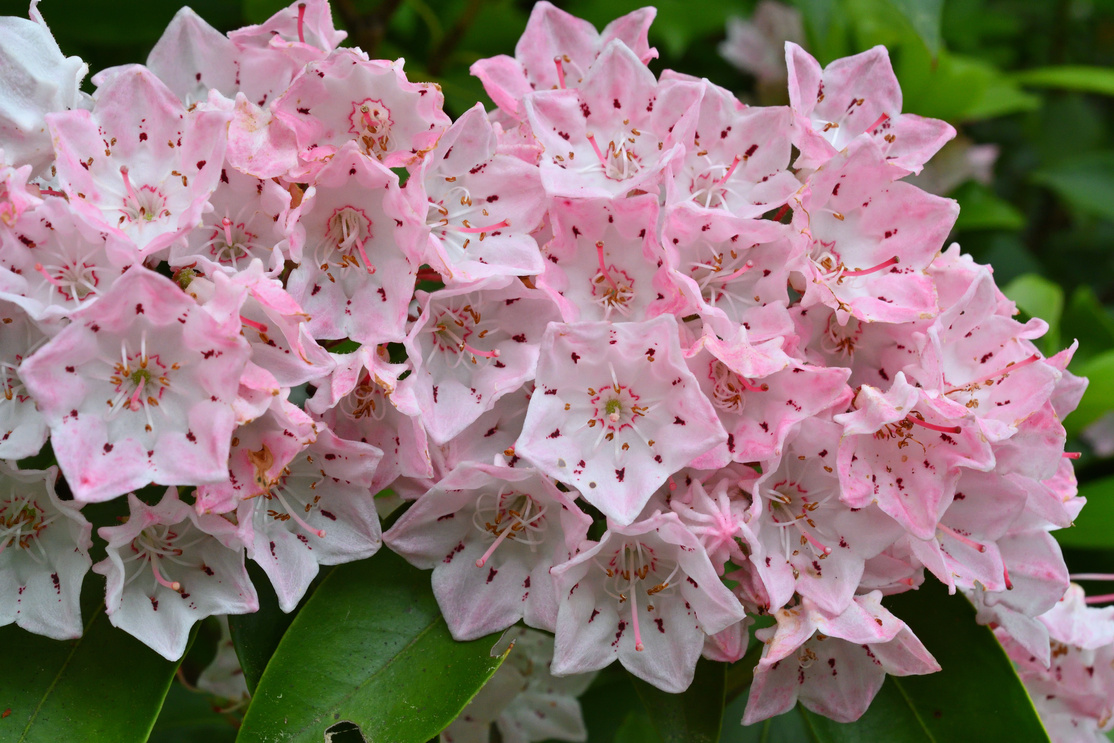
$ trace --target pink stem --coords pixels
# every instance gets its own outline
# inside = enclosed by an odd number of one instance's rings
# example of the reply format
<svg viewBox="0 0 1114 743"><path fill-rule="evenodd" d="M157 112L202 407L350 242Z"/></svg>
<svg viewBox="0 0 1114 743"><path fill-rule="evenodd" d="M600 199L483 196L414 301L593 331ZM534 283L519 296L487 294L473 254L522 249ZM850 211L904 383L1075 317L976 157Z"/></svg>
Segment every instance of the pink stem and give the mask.
<svg viewBox="0 0 1114 743"><path fill-rule="evenodd" d="M985 553L987 549L986 545L973 540L966 536L959 533L953 529L941 523L937 523L937 528L951 536L957 540L975 549L981 553Z"/></svg>
<svg viewBox="0 0 1114 743"><path fill-rule="evenodd" d="M509 227L509 221L505 219L502 221L495 224L483 227L474 227L468 226L456 228L459 232L470 234L480 234L492 231L497 229Z"/></svg>
<svg viewBox="0 0 1114 743"><path fill-rule="evenodd" d="M1063 452L1061 457L1072 460L1078 460L1081 456L1081 452Z"/></svg>
<svg viewBox="0 0 1114 743"><path fill-rule="evenodd" d="M894 256L888 260L875 266L866 269L844 270L841 276L849 276L854 277L866 275L880 271L891 266L899 263L898 257Z"/></svg>
<svg viewBox="0 0 1114 743"><path fill-rule="evenodd" d="M306 3L303 2L298 4L298 13L297 26L299 42L305 43L304 28L305 13L307 8Z"/></svg>
<svg viewBox="0 0 1114 743"><path fill-rule="evenodd" d="M950 433L957 434L962 432L961 426L943 426L926 422L910 414L906 416L905 420L916 425L919 425L928 429L944 433Z"/></svg>
<svg viewBox="0 0 1114 743"><path fill-rule="evenodd" d="M158 558L152 557L150 561L153 573L156 580L159 584L176 592L181 592L181 584L177 581L169 581L161 575L158 565Z"/></svg>
<svg viewBox="0 0 1114 743"><path fill-rule="evenodd" d="M475 565L482 568L501 543L508 537L512 530L509 524L498 536L481 557L475 561Z"/></svg>
<svg viewBox="0 0 1114 743"><path fill-rule="evenodd" d="M871 126L866 129L866 133L873 133L874 129L881 125L886 121L890 119L890 115L883 113Z"/></svg>
<svg viewBox="0 0 1114 743"><path fill-rule="evenodd" d="M1089 605L1092 604L1105 603L1114 601L1114 594L1105 594L1103 595L1099 595L1086 597L1085 603Z"/></svg>
<svg viewBox="0 0 1114 743"><path fill-rule="evenodd" d="M560 89L566 89L565 74L563 67L563 60L561 56L555 56L554 61L557 69L558 85Z"/></svg>
<svg viewBox="0 0 1114 743"><path fill-rule="evenodd" d="M597 255L601 273L604 275L615 291L619 290L618 285L609 273L605 264L603 252L604 244L601 240L596 243Z"/></svg>

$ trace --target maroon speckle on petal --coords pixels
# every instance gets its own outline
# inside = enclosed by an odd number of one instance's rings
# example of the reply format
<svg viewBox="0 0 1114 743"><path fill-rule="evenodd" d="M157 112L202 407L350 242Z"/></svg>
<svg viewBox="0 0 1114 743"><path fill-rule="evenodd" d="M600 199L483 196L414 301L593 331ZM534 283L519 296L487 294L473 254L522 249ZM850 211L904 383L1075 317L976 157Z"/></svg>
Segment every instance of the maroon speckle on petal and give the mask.
<svg viewBox="0 0 1114 743"><path fill-rule="evenodd" d="M579 359L581 358L580 355L575 352L571 352L571 358L574 363L578 363Z"/></svg>
<svg viewBox="0 0 1114 743"><path fill-rule="evenodd" d="M591 623L596 617L599 613L598 609L593 609L593 610L589 618L588 623Z"/></svg>
<svg viewBox="0 0 1114 743"><path fill-rule="evenodd" d="M486 583L490 584L494 579L498 572L495 568L491 568L488 575L486 579Z"/></svg>
<svg viewBox="0 0 1114 743"><path fill-rule="evenodd" d="M555 439L559 437L560 435L560 430L558 429L553 429L555 430L546 437L549 439Z"/></svg>
<svg viewBox="0 0 1114 743"><path fill-rule="evenodd" d="M103 449L104 453L106 454L111 453L114 447L114 445L110 443L105 443Z"/></svg>
<svg viewBox="0 0 1114 743"><path fill-rule="evenodd" d="M663 619L661 618L655 618L654 621L659 631L664 634L665 633Z"/></svg>
<svg viewBox="0 0 1114 743"><path fill-rule="evenodd" d="M672 422L676 425L685 426L686 422L678 416L675 416L675 420Z"/></svg>
<svg viewBox="0 0 1114 743"><path fill-rule="evenodd" d="M320 512L322 516L331 520L336 521L336 516L329 511L322 509L321 508Z"/></svg>
<svg viewBox="0 0 1114 743"><path fill-rule="evenodd" d="M158 610L158 600L153 597L149 597L149 599L152 605L153 610L156 611Z"/></svg>
<svg viewBox="0 0 1114 743"><path fill-rule="evenodd" d="M618 482L622 483L624 481L625 471L625 467L620 469L615 470L615 474Z"/></svg>

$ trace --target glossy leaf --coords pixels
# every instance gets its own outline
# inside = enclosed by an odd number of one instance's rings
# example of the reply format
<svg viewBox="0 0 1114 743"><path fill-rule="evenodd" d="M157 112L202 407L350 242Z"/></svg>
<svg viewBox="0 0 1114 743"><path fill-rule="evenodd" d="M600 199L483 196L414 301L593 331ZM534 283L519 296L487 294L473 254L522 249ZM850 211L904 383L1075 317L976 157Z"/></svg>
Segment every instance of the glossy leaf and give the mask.
<svg viewBox="0 0 1114 743"><path fill-rule="evenodd" d="M714 743L719 740L724 708L726 664L701 658L697 664L694 680L687 690L679 694L666 693L646 682L632 676L632 681L660 738L663 743Z"/></svg>
<svg viewBox="0 0 1114 743"><path fill-rule="evenodd" d="M0 706L5 714L0 720L0 743L56 743L60 741L110 741L120 743L147 741L179 664L168 661L125 632L110 625L103 606L104 581L91 573L84 581L81 604L86 629L79 640L60 641L34 635L12 624L0 629L0 644L9 651L0 655Z"/></svg>
<svg viewBox="0 0 1114 743"><path fill-rule="evenodd" d="M1087 503L1071 528L1055 531L1054 535L1061 544L1077 548L1109 550L1114 547L1114 530L1110 527L1114 522L1114 477L1107 477L1081 485L1079 494L1087 498Z"/></svg>
<svg viewBox="0 0 1114 743"><path fill-rule="evenodd" d="M973 181L962 185L951 195L959 201L961 208L955 227L957 231L994 229L1003 230L1020 230L1027 224L1024 215L1010 203L998 197L989 187Z"/></svg>
<svg viewBox="0 0 1114 743"><path fill-rule="evenodd" d="M1043 87L1109 95L1114 95L1114 71L1108 68L1085 66L1058 66L1027 70L1016 74L1014 78L1023 85L1033 87Z"/></svg>
<svg viewBox="0 0 1114 743"><path fill-rule="evenodd" d="M1068 204L1079 212L1106 219L1114 219L1114 152L1106 151L1058 163L1033 173L1031 179L1036 183L1050 188Z"/></svg>
<svg viewBox="0 0 1114 743"><path fill-rule="evenodd" d="M497 634L467 643L452 640L429 586L429 576L385 549L369 559L340 566L327 577L302 608L283 637L262 676L244 720L240 739L320 742L326 728L343 719L357 724L369 740L397 743L424 743L447 725L502 663L503 657L490 657Z"/></svg>
<svg viewBox="0 0 1114 743"><path fill-rule="evenodd" d="M889 0L890 4L898 10L909 22L929 51L934 56L938 53L941 42L941 24L943 8L943 0Z"/></svg>
<svg viewBox="0 0 1114 743"><path fill-rule="evenodd" d="M1022 684L1007 656L989 629L975 624L975 611L962 595L949 596L944 586L932 580L919 589L884 600L891 610L906 622L937 660L944 670L925 676L889 677L865 714L854 723L838 723L797 706L800 723L792 712L740 731L729 731L732 718L746 708L737 702L728 708L728 733L721 739L729 743L752 743L760 741L834 743L930 743L971 739L972 731L992 729L995 740L1047 742L1047 735Z"/></svg>
<svg viewBox="0 0 1114 743"><path fill-rule="evenodd" d="M298 612L322 581L334 568L326 567L313 581L299 605L288 615L279 608L277 598L266 575L260 567L252 561L247 561L249 576L256 587L259 598L259 610L251 614L229 616L229 624L233 641L249 691L254 692L266 666Z"/></svg>
<svg viewBox="0 0 1114 743"><path fill-rule="evenodd" d="M1080 345L1073 358L1073 368L1088 360L1101 351L1114 348L1114 317L1099 301L1093 289L1088 286L1080 286L1072 295L1065 309L1061 325L1061 337L1066 341L1077 339Z"/></svg>
<svg viewBox="0 0 1114 743"><path fill-rule="evenodd" d="M1035 274L1026 274L1015 279L1002 289L1003 293L1017 304L1022 311L1031 317L1038 317L1048 323L1049 329L1045 336L1038 341L1046 355L1059 351L1059 330L1064 302L1063 289L1055 283Z"/></svg>
<svg viewBox="0 0 1114 743"><path fill-rule="evenodd" d="M1098 355L1083 363L1073 367L1073 373L1089 378L1089 384L1078 407L1064 422L1069 435L1074 435L1109 411L1114 410L1114 349Z"/></svg>
<svg viewBox="0 0 1114 743"><path fill-rule="evenodd" d="M160 714L152 731L150 740L159 743L233 743L236 737L235 716L222 714L214 709L212 700L203 693L189 690L180 684L172 684Z"/></svg>

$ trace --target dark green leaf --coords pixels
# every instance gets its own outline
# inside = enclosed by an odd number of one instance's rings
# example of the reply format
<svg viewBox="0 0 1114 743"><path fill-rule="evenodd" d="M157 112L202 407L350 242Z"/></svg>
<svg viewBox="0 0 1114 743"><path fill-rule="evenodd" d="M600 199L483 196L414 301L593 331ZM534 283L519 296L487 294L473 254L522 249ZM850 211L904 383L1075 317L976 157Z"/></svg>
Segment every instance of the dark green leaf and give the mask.
<svg viewBox="0 0 1114 743"><path fill-rule="evenodd" d="M614 743L661 743L653 724L642 712L627 712L613 739Z"/></svg>
<svg viewBox="0 0 1114 743"><path fill-rule="evenodd" d="M697 664L694 680L685 692L678 694L666 693L642 680L632 676L632 681L645 706L650 719L663 743L715 743L719 740L724 708L726 664L701 658Z"/></svg>
<svg viewBox="0 0 1114 743"><path fill-rule="evenodd" d="M319 743L326 728L343 719L356 723L369 740L396 743L424 743L450 723L499 666L504 658L489 655L497 634L469 642L456 642L452 638L429 587L429 575L410 566L398 556L384 549L372 558L336 567L309 599L283 637L262 676L245 717L241 735L244 740L303 741Z"/></svg>
<svg viewBox="0 0 1114 743"><path fill-rule="evenodd" d="M1073 367L1073 373L1089 378L1088 387L1078 407L1064 422L1069 435L1075 435L1087 425L1093 422L1109 411L1114 410L1114 351L1108 351L1092 358L1086 362Z"/></svg>
<svg viewBox="0 0 1114 743"><path fill-rule="evenodd" d="M1078 340L1080 344L1073 359L1073 368L1097 354L1103 351L1114 349L1114 318L1106 308L1100 304L1093 289L1088 286L1080 286L1072 295L1065 310L1061 324L1061 338L1065 341Z"/></svg>
<svg viewBox="0 0 1114 743"><path fill-rule="evenodd" d="M939 51L941 40L941 25L943 6L943 0L889 0L890 4L894 6L910 23L931 54L935 57Z"/></svg>
<svg viewBox="0 0 1114 743"><path fill-rule="evenodd" d="M0 629L0 644L9 651L0 655L0 708L7 715L0 720L0 743L16 742L105 741L119 743L147 741L178 665L165 659L125 632L112 627L103 609L104 580L91 573L85 579L82 592L82 611L86 624L82 639L63 642L33 635L12 624Z"/></svg>
<svg viewBox="0 0 1114 743"><path fill-rule="evenodd" d="M973 731L985 730L992 725L995 740L1014 741L1047 741L1048 737L1025 690L1010 661L990 630L975 623L975 610L962 595L949 596L944 586L931 579L919 589L891 597L886 602L891 611L905 621L941 665L943 671L925 676L889 677L887 684L895 686L901 693L877 697L870 713L883 714L891 720L911 720L910 713L918 720L929 737L898 738L897 730L885 737L891 741L925 739L939 741L970 740ZM877 736L832 738L836 740L878 740Z"/></svg>
<svg viewBox="0 0 1114 743"><path fill-rule="evenodd" d="M1105 151L1061 162L1034 172L1031 176L1033 182L1050 188L1066 202L1080 212L1107 219L1114 219L1114 152Z"/></svg>
<svg viewBox="0 0 1114 743"><path fill-rule="evenodd" d="M1107 95L1114 95L1114 70L1102 67L1078 66L1059 66L1026 70L1015 74L1013 78L1024 86L1055 88Z"/></svg>
<svg viewBox="0 0 1114 743"><path fill-rule="evenodd" d="M278 646L283 635L315 589L334 568L328 566L315 578L298 606L289 614L283 613L279 607L277 598L265 573L256 563L248 560L247 565L249 576L256 587L259 598L259 610L251 614L229 616L229 624L233 641L249 691L254 692L266 666Z"/></svg>
<svg viewBox="0 0 1114 743"><path fill-rule="evenodd" d="M955 226L955 230L1021 230L1026 222L1024 215L1010 203L1000 198L988 187L974 181L969 181L961 186L951 195L959 201L961 210Z"/></svg>
<svg viewBox="0 0 1114 743"><path fill-rule="evenodd" d="M748 726L743 726L741 722L746 706L747 694L743 694L728 706L724 713L724 722L722 734L720 739L721 743L813 743L815 739L810 733L801 714L795 709L773 718ZM884 737L878 741L889 741Z"/></svg>
<svg viewBox="0 0 1114 743"><path fill-rule="evenodd" d="M1111 527L1114 522L1114 477L1107 477L1081 485L1079 494L1087 498L1087 505L1082 510L1072 527L1053 532L1060 544L1076 548L1114 550L1114 531Z"/></svg>
<svg viewBox="0 0 1114 743"><path fill-rule="evenodd" d="M1003 293L1017 304L1022 311L1031 317L1037 317L1048 323L1049 329L1047 333L1040 341L1042 348L1046 355L1059 351L1059 330L1064 302L1063 289L1057 284L1035 274L1027 274L1016 278L1002 289Z"/></svg>
<svg viewBox="0 0 1114 743"><path fill-rule="evenodd" d="M202 693L189 690L176 682L171 687L159 716L151 733L150 740L156 743L233 743L236 737L236 720L234 716L223 714L215 709L209 697Z"/></svg>

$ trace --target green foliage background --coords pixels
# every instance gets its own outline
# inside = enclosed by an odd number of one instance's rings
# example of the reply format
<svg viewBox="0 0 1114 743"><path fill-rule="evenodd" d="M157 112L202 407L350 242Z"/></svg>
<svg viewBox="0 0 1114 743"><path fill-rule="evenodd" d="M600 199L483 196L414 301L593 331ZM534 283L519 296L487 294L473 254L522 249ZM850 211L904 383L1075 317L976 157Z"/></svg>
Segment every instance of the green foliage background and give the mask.
<svg viewBox="0 0 1114 743"><path fill-rule="evenodd" d="M823 64L881 43L888 46L904 92L904 111L947 120L972 141L1001 148L992 184L964 183L951 194L963 207L953 238L979 261L993 264L998 282L1026 315L1043 317L1052 327L1042 350L1050 355L1076 338L1081 342L1070 369L1092 380L1079 411L1068 419L1069 451L1083 452L1076 469L1088 503L1075 528L1057 533L1072 571L1114 572L1114 458L1095 455L1078 436L1084 427L1114 410L1114 45L1114 0L791 0L804 14L809 49ZM971 667L945 668L948 684L888 681L871 711L856 725L843 726L797 711L751 729L738 726L754 654L732 668L702 662L692 691L675 698L631 681L616 665L602 673L582 701L592 741L756 741L947 740L963 729L983 740L1043 740L1019 684L988 632L976 627L966 603L925 590L892 603L938 657ZM150 660L132 639L108 627L93 593L85 612L92 625L83 643L41 642L10 626L0 632L10 652L0 660L0 713L18 691L41 696L32 721L17 726L0 717L0 740L145 740L193 742L233 740L244 715L192 691L192 682L214 652L217 631L204 623L180 669ZM512 53L533 4L525 0L332 0L337 24L351 32L348 42L382 58L405 57L409 78L441 83L450 115L458 115L479 100L493 107L467 67L481 57ZM64 52L85 58L92 70L143 60L179 6L168 0L43 0L40 7ZM722 60L716 52L729 16L750 17L756 3L749 0L695 4L687 0L660 0L650 39L662 53L653 70L668 68L707 78L756 103L786 102ZM268 609L233 629L257 698L266 699L298 679L262 673L273 653L278 668L326 660L305 647L299 622ZM196 0L194 9L222 32L264 19L286 3L281 0ZM384 569L356 565L322 576L323 594L306 599L308 616L322 614L326 597L373 589L353 587ZM570 0L556 4L601 26L644 3L636 0ZM461 664L466 691L446 690L435 672L425 683L426 694L457 693L461 705L499 664L476 657ZM430 625L430 657L451 656L444 630ZM413 610L428 611L430 597L415 596L411 607L396 599L400 623ZM26 15L26 3L0 0L0 15ZM99 701L115 695L120 713L114 722ZM721 697L727 702L722 733L717 714ZM128 686L146 685L144 694L125 695ZM432 717L412 732L427 737ZM350 727L336 741L361 739ZM983 653L977 668L963 655ZM118 676L122 689L98 679ZM978 707L963 703L966 693L978 700ZM136 661L121 666L122 654Z"/></svg>

